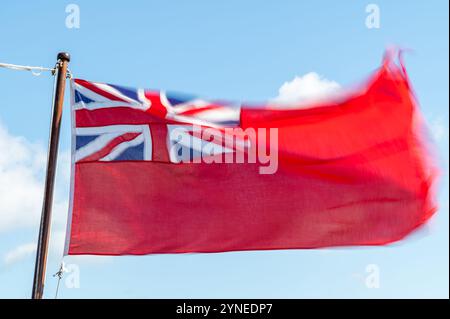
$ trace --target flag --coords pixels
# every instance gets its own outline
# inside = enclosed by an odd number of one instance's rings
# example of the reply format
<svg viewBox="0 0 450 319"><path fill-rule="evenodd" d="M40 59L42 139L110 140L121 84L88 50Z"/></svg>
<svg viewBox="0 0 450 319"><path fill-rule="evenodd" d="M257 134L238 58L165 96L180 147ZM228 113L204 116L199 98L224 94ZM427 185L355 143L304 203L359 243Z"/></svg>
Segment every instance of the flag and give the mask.
<svg viewBox="0 0 450 319"><path fill-rule="evenodd" d="M71 255L85 254L108 255L203 252L313 248L333 246L381 245L400 240L427 221L436 210L432 192L436 171L424 141L423 124L404 68L395 64L388 54L382 65L362 86L329 99L305 104L282 106L269 102L261 106L202 99L196 96L156 90L138 89L77 79L72 80L72 169L70 206L65 253Z"/></svg>

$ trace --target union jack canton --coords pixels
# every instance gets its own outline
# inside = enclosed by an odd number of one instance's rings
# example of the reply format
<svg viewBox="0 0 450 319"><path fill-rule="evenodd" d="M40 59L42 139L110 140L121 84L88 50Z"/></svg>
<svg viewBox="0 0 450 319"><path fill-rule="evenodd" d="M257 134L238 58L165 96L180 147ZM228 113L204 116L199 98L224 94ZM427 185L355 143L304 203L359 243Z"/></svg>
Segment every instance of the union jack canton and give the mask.
<svg viewBox="0 0 450 319"><path fill-rule="evenodd" d="M196 96L162 91L129 88L116 85L85 81L81 79L74 79L72 83L73 96L72 107L74 114L74 162L115 161L159 161L176 163L187 162L201 156L205 143L211 142L203 139L201 134L195 135L192 128L195 124L203 128L212 128L220 131L228 127L239 127L240 105L236 104L217 101L207 101ZM235 151L220 140L216 139L214 147L209 149L212 155ZM242 145L243 141L237 138L236 145ZM172 146L178 142L178 146L174 152ZM177 134L170 133L177 129ZM188 143L182 141L194 141Z"/></svg>

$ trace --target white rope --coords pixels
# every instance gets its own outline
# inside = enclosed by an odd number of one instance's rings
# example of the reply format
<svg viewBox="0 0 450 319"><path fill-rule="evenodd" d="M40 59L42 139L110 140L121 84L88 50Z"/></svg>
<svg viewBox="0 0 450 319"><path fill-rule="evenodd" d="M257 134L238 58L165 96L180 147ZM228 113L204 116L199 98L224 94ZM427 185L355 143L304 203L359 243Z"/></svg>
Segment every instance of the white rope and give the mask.
<svg viewBox="0 0 450 319"><path fill-rule="evenodd" d="M34 66L25 66L12 64L6 63L0 63L0 67L15 70L30 71L33 75L38 76L44 71L49 71L53 73L55 72L55 68L49 68Z"/></svg>
<svg viewBox="0 0 450 319"><path fill-rule="evenodd" d="M58 297L58 295L60 284L60 282L66 270L64 262L62 257L62 259L60 265L60 267L58 271L54 274L53 273L53 277L58 277L56 290L55 295L55 299L59 298Z"/></svg>
<svg viewBox="0 0 450 319"><path fill-rule="evenodd" d="M67 68L67 76L66 74L67 78L67 79L71 80L73 77L73 75L69 68Z"/></svg>

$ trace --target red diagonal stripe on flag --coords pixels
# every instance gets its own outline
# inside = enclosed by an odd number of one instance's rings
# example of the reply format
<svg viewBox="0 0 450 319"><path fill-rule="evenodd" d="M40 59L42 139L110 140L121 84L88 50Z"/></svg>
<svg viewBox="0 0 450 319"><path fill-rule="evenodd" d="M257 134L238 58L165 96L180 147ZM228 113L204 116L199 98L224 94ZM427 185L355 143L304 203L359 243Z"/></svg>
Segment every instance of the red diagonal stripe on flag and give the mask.
<svg viewBox="0 0 450 319"><path fill-rule="evenodd" d="M75 83L76 83L100 95L111 100L116 101L126 102L127 103L128 102L112 94L101 89L94 84L90 82L83 80L79 79L75 79Z"/></svg>
<svg viewBox="0 0 450 319"><path fill-rule="evenodd" d="M80 160L80 162L84 162L97 161L109 154L115 147L121 143L126 142L132 140L142 133L126 133L124 134L119 136L110 141L107 145L97 152L90 155Z"/></svg>

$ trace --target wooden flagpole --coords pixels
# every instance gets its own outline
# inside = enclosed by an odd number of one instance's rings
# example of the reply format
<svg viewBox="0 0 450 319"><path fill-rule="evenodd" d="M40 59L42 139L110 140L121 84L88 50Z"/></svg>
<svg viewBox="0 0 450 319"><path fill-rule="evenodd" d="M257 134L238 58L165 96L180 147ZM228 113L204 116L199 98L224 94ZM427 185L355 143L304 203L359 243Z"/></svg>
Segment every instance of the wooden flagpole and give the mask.
<svg viewBox="0 0 450 319"><path fill-rule="evenodd" d="M49 140L49 145L47 163L44 198L43 203L36 256L36 259L32 293L32 299L41 299L43 295L48 247L49 238L53 197L59 139L65 88L68 64L70 61L70 54L63 52L57 55L56 74L56 83L54 88L53 97L52 116Z"/></svg>

